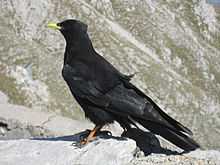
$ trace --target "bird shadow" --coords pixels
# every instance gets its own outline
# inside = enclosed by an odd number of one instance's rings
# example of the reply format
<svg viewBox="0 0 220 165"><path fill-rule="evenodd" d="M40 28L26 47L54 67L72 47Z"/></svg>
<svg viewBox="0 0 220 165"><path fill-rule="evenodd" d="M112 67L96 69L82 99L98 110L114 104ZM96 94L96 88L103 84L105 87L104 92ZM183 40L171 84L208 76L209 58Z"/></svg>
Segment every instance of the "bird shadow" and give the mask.
<svg viewBox="0 0 220 165"><path fill-rule="evenodd" d="M102 139L114 139L118 140L123 141L127 140L127 138L134 139L132 140L136 141L136 144L140 151L144 151L143 152L145 156L149 155L153 153L156 154L175 155L180 155L181 153L174 151L161 147L159 139L153 134L149 132L143 131L139 129L135 128L132 128L122 133L121 137L117 136L113 136L110 131L100 131L98 135L97 133L97 137L96 140L101 138ZM73 135L62 136L56 137L47 137L31 138L31 140L36 140L55 141L68 141L73 142L72 144L77 147L81 148L84 146L80 145L80 143L81 140L87 137L90 131L91 130L86 130L84 131L83 131Z"/></svg>
<svg viewBox="0 0 220 165"><path fill-rule="evenodd" d="M126 137L134 140L135 141L137 146L140 150L141 151L143 151L145 156L149 155L153 153L154 154L174 155L181 155L182 153L165 148L162 147L159 140L155 135L150 132L147 132L137 128L132 128L127 131L122 133L121 137Z"/></svg>

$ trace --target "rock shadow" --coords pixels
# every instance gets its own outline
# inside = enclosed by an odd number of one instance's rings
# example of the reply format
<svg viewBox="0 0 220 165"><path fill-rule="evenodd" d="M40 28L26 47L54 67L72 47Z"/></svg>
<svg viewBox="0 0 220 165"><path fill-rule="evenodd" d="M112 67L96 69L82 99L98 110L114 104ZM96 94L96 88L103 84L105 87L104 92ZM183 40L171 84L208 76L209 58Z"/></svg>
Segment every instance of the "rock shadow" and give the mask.
<svg viewBox="0 0 220 165"><path fill-rule="evenodd" d="M37 140L54 141L70 141L74 143L78 143L83 139L87 137L90 132L90 130L86 130L81 132L80 132L73 135L62 136L56 137L39 137L31 138L31 140ZM127 138L126 137L122 137L112 136L111 132L107 131L101 131L96 135L98 140L99 138L106 139L110 139L123 140L127 140Z"/></svg>
<svg viewBox="0 0 220 165"><path fill-rule="evenodd" d="M100 131L98 135L97 133L97 139L101 138L104 139L110 139L123 140L127 140L127 138L133 139L138 147L140 151L143 151L145 156L152 154L150 153L158 154L173 155L177 155L182 154L175 151L174 151L161 147L159 139L153 134L149 132L143 131L139 129L135 128L132 128L127 131L122 133L121 137L116 136L112 136L112 134L108 131ZM83 147L79 145L79 143L83 138L87 137L90 131L91 130L86 130L84 131L83 131L73 135L62 136L56 137L49 137L33 138L30 140L37 140L56 141L69 141L73 142L73 145L79 147Z"/></svg>

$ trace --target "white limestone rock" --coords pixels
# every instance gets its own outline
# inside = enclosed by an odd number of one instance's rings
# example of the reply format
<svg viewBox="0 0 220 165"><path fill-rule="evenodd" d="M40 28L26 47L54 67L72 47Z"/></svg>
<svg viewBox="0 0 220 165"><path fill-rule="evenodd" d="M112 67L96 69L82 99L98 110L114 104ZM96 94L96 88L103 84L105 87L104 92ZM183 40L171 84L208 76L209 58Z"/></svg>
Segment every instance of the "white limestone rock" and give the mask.
<svg viewBox="0 0 220 165"><path fill-rule="evenodd" d="M133 159L133 155L136 149L136 143L132 140L126 139L122 140L114 139L99 139L81 148L72 145L72 141L64 141L55 139L51 139L31 140L16 140L0 141L0 164L9 165L56 165L92 165L116 165L127 164Z"/></svg>

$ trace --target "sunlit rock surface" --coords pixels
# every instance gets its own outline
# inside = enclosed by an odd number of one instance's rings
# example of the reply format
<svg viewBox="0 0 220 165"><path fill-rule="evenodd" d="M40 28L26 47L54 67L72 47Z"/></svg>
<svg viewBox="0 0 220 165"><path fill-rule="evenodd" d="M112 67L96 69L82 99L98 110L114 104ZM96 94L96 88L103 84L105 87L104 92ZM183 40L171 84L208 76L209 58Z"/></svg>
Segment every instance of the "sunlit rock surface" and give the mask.
<svg viewBox="0 0 220 165"><path fill-rule="evenodd" d="M14 165L14 164L21 165L46 165L72 165L76 164L93 165L100 165L104 164L109 165L119 165L128 164L133 158L133 154L136 148L135 142L131 140L127 140L121 141L114 139L101 139L95 142L91 143L86 146L82 148L77 147L72 145L72 141L66 141L58 140L56 141L44 139L45 140L18 140L4 141L0 141L0 162L1 164Z"/></svg>
<svg viewBox="0 0 220 165"><path fill-rule="evenodd" d="M198 150L188 154L180 155L174 155L154 154L144 157L134 158L134 154L136 151L136 146L133 140L126 139L128 140L105 139L100 139L89 144L81 148L74 146L71 141L40 139L42 140L18 140L0 141L0 163L10 165L30 165L28 164L37 165L73 165L77 164L90 165L104 165L102 164L111 165L150 165L155 164L162 165L160 164L172 165L176 164L185 165L199 164L204 165L216 165L220 163L220 152L216 151L200 151Z"/></svg>
<svg viewBox="0 0 220 165"><path fill-rule="evenodd" d="M220 163L220 158L219 160L220 152L218 151L211 150L207 151L203 151L197 150L187 154L179 155L172 155L156 154L152 154L146 157L137 158L133 159L129 165L159 165L163 164L168 165L177 165L175 164L182 165L192 165L196 164L205 165L216 165Z"/></svg>
<svg viewBox="0 0 220 165"><path fill-rule="evenodd" d="M154 99L163 108L176 119L192 129L195 134L195 139L199 141L204 148L220 149L220 143L220 57L220 33L219 16L211 5L207 4L205 0L171 0L167 1L135 0L128 1L124 0L86 0L82 1L74 0L70 1L62 0L47 0L29 1L25 0L7 1L0 0L0 89L7 94L11 103L25 105L37 110L48 111L70 116L77 119L83 116L68 89L61 76L61 72L65 42L59 33L46 28L46 24L50 21L60 21L69 18L80 19L89 25L89 33L97 51L124 73L137 73L133 80L134 83Z"/></svg>

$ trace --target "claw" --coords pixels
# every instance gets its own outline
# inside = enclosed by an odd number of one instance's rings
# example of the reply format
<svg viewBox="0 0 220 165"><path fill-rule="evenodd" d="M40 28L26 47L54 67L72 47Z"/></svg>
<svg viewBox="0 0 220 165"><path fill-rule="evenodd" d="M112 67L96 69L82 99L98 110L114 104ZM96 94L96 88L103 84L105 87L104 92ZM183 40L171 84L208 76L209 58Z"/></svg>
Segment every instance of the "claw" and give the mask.
<svg viewBox="0 0 220 165"><path fill-rule="evenodd" d="M96 139L96 136L92 136L94 137L89 137L85 138L82 140L80 142L81 145L85 145L92 141Z"/></svg>
<svg viewBox="0 0 220 165"><path fill-rule="evenodd" d="M79 139L81 142L84 138L85 140L87 136L88 137L91 131L91 130L88 129L83 132L81 134L80 132Z"/></svg>
<svg viewBox="0 0 220 165"><path fill-rule="evenodd" d="M99 132L102 126L95 126L95 128L94 129L90 131L89 135L87 137L80 141L80 145L85 145L94 140L96 137L97 132Z"/></svg>

